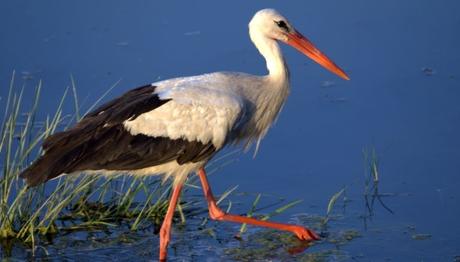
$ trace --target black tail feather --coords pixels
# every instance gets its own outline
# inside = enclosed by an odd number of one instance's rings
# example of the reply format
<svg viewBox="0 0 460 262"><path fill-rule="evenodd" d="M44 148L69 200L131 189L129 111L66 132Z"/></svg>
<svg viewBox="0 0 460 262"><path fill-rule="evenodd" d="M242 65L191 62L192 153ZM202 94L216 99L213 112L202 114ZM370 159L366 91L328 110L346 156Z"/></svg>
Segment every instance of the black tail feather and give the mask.
<svg viewBox="0 0 460 262"><path fill-rule="evenodd" d="M21 172L19 176L25 180L28 186L32 187L37 186L61 174L56 172L56 168L53 167L56 165L56 158L50 155L43 155L38 159L30 166Z"/></svg>

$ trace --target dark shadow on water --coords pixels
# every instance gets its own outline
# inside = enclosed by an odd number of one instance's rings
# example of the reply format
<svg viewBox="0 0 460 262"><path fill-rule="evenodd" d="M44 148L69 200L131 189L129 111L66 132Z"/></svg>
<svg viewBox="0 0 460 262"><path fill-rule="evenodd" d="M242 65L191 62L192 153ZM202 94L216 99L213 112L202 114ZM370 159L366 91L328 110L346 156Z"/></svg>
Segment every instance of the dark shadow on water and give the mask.
<svg viewBox="0 0 460 262"><path fill-rule="evenodd" d="M206 207L198 205L188 213L186 223L182 223L180 217L176 215L169 251L169 261L264 261L268 260L277 261L344 261L350 258L350 254L342 248L356 238L360 237L360 233L353 229L345 229L341 226L337 228L335 223L344 219L344 216L331 216L326 229L322 228L325 217L311 214L299 214L291 217L288 222L305 226L321 233L322 239L316 242L300 241L291 233L277 231L254 227L249 227L238 240L235 236L240 230L239 224L217 222L207 220ZM13 257L17 259L50 261L57 260L90 260L94 261L121 260L157 260L159 240L155 233L156 222L152 221L135 231L131 231L129 222L121 221L114 226L86 229L62 230L57 234L48 238L41 237L34 251L20 243L12 242L2 247L0 252L4 258ZM277 203L279 201L275 196L268 200ZM264 207L262 212L267 212L273 209ZM237 206L235 212L243 208ZM232 199L239 199L234 194ZM273 207L272 203L265 206Z"/></svg>
<svg viewBox="0 0 460 262"><path fill-rule="evenodd" d="M211 222L205 228L201 227L202 218L198 217L187 220L186 226L176 224L173 231L173 235L169 253L170 261L200 261L204 259L214 261L269 261L347 261L351 256L341 248L360 235L356 230L347 230L329 231L326 237L317 242L299 241L293 234L271 230L250 228L243 238L239 240L234 237L234 232L238 231L239 225ZM12 250L13 257L20 259L52 260L56 259L75 260L84 260L89 259L98 261L115 260L155 260L157 256L158 244L158 236L153 234L152 228L131 233L128 228L121 226L109 231L72 233L56 237L52 244L37 247L33 256L30 250L26 252L18 247ZM311 225L319 225L324 217L307 215L296 215L292 220Z"/></svg>

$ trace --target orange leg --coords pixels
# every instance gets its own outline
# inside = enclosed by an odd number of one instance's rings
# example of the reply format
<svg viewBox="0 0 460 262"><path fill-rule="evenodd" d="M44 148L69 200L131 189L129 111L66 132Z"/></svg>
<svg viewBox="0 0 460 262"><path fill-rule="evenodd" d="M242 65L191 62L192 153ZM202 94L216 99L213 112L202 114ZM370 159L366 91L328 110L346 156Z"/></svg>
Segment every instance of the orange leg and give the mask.
<svg viewBox="0 0 460 262"><path fill-rule="evenodd" d="M181 183L180 185L176 185L173 191L167 211L162 225L160 231L160 249L159 260L162 261L166 261L167 253L167 249L170 239L170 232L172 221L172 220L174 213L182 187Z"/></svg>
<svg viewBox="0 0 460 262"><path fill-rule="evenodd" d="M211 219L221 221L228 221L238 223L244 223L286 231L289 231L295 234L299 239L304 240L319 240L320 238L317 234L310 230L306 228L299 226L290 224L286 224L273 222L263 221L252 218L237 215L227 214L220 209L217 205L208 182L204 168L201 168L198 173L200 178L203 190L208 203L209 214Z"/></svg>

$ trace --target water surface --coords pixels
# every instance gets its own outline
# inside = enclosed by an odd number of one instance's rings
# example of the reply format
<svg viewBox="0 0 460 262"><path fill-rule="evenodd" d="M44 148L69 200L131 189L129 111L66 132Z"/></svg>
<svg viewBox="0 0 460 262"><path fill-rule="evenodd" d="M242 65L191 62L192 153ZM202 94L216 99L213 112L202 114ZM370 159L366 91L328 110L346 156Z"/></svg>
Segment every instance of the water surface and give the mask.
<svg viewBox="0 0 460 262"><path fill-rule="evenodd" d="M274 7L290 19L295 26L349 73L352 81L344 81L331 74L292 49L283 47L292 74L292 92L279 120L263 141L258 154L254 160L251 153L233 155L234 162L221 169L210 178L216 192L221 192L234 185L239 185L239 191L253 194L240 199L236 194L232 200L241 204L235 206L234 212L246 212L258 191L291 200L304 199L302 203L280 215L275 219L314 224L310 217L324 216L329 198L342 188L347 187L345 204L340 201L328 229L330 237L298 255L289 255L284 247L274 247L267 257L251 257L263 260L308 259L307 255L326 251L326 260L393 261L451 261L459 258L460 234L459 209L460 131L460 33L460 3L454 0L438 1L386 1L340 0L297 2L273 1L235 1L220 3L212 1L159 3L148 1L48 1L5 1L0 4L0 97L3 104L13 69L19 75L29 97L40 79L45 84L41 118L52 112L73 74L84 109L88 107L110 86L120 80L110 97L140 85L171 77L226 70L265 74L264 62L250 42L247 33L247 23L254 13L261 8ZM243 259L232 250L256 250L253 239L272 232L253 228L241 241L232 238L239 226L210 224L216 228L215 238L198 230L203 214L174 231L171 257L181 261L192 255L197 260ZM104 245L92 245L87 240L92 238L79 235L61 239L49 247L52 258L82 256L89 258L156 259L157 238L148 231L130 235L127 242L103 236ZM376 202L372 220L363 221L367 214L363 197L364 187L363 148L375 148L379 158L380 192L389 194L383 199L394 215ZM355 230L359 235L339 245L333 245L326 240ZM15 254L26 257L19 247ZM272 201L276 198L267 196L264 201ZM73 106L69 103L66 109L70 112ZM124 234L121 230L113 235Z"/></svg>

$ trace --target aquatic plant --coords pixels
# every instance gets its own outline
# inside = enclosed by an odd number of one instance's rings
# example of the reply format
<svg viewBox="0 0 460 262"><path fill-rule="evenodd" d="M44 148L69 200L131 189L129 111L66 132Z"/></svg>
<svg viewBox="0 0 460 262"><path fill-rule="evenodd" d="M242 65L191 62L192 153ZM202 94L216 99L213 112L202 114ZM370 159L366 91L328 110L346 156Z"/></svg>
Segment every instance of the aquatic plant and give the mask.
<svg viewBox="0 0 460 262"><path fill-rule="evenodd" d="M364 160L365 164L364 171L365 169L365 177L364 184L365 182L364 192L364 196L366 208L369 216L372 216L374 212L374 205L376 199L384 209L393 214L393 211L382 201L382 196L387 196L393 194L383 194L379 192L379 183L381 179L379 172L379 160L376 153L375 148L369 149L363 149Z"/></svg>
<svg viewBox="0 0 460 262"><path fill-rule="evenodd" d="M339 191L334 194L330 199L327 206L326 214L323 220L322 221L322 227L326 227L327 224L331 218L332 212L336 203L339 199L345 192L346 190L346 186Z"/></svg>
<svg viewBox="0 0 460 262"><path fill-rule="evenodd" d="M385 210L392 214L394 213L390 207L384 203L382 197L391 196L395 195L391 193L381 193L379 190L379 184L381 181L381 175L379 171L379 160L374 147L369 149L365 148L363 149L364 161L364 190L363 194L364 202L364 213L362 217L365 230L367 227L368 220L372 220L374 213L376 199Z"/></svg>

